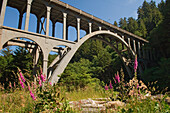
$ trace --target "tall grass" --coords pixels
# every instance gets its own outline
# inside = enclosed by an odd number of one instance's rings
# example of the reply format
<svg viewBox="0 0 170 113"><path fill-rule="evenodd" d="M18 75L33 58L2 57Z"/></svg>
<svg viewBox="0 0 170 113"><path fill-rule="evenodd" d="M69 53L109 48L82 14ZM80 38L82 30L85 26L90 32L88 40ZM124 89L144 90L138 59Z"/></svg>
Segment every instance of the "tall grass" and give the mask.
<svg viewBox="0 0 170 113"><path fill-rule="evenodd" d="M84 99L93 98L91 99L96 98L103 98L107 97L107 96L104 90L103 89L102 87L100 90L99 90L89 86L86 87L86 88L74 90L74 91L67 92L63 90L62 89L62 94L65 95L66 98L70 101L76 101Z"/></svg>
<svg viewBox="0 0 170 113"><path fill-rule="evenodd" d="M29 112L33 110L34 106L34 102L33 102L31 97L30 96L28 91L20 90L15 90L14 92L10 92L8 93L4 92L0 92L0 112L4 112L17 113Z"/></svg>

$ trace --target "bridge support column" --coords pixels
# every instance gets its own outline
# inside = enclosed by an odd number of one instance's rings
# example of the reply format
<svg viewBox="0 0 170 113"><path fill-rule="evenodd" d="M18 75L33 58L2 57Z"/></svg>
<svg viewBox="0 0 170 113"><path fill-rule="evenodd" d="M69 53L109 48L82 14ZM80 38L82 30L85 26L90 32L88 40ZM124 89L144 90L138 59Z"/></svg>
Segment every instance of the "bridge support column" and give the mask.
<svg viewBox="0 0 170 113"><path fill-rule="evenodd" d="M122 42L122 50L124 50L124 44ZM124 40L124 36L122 36L123 41Z"/></svg>
<svg viewBox="0 0 170 113"><path fill-rule="evenodd" d="M52 36L55 37L55 24L56 22L51 23L53 24L52 27Z"/></svg>
<svg viewBox="0 0 170 113"><path fill-rule="evenodd" d="M41 21L40 17L37 17L37 26L36 33L39 33L40 27L40 21Z"/></svg>
<svg viewBox="0 0 170 113"><path fill-rule="evenodd" d="M28 31L29 23L30 16L31 6L32 0L28 0L27 3L27 9L26 13L25 26L25 30Z"/></svg>
<svg viewBox="0 0 170 113"><path fill-rule="evenodd" d="M134 51L136 55L136 43L134 39L133 41Z"/></svg>
<svg viewBox="0 0 170 113"><path fill-rule="evenodd" d="M49 27L50 17L50 13L51 7L47 6L47 14L46 27L46 36L49 36Z"/></svg>
<svg viewBox="0 0 170 113"><path fill-rule="evenodd" d="M0 20L0 25L3 25L5 14L7 4L7 0L3 0L1 11Z"/></svg>
<svg viewBox="0 0 170 113"><path fill-rule="evenodd" d="M20 12L19 19L18 29L21 29L22 25L23 16L23 12Z"/></svg>
<svg viewBox="0 0 170 113"><path fill-rule="evenodd" d="M141 59L141 49L140 42L138 42L138 54Z"/></svg>
<svg viewBox="0 0 170 113"><path fill-rule="evenodd" d="M100 32L102 29L102 27L100 25L99 28Z"/></svg>
<svg viewBox="0 0 170 113"><path fill-rule="evenodd" d="M40 56L38 49L38 47L36 46L33 51L33 75L34 75L38 74L36 73L38 61L39 59L39 54Z"/></svg>
<svg viewBox="0 0 170 113"><path fill-rule="evenodd" d="M47 72L48 59L44 58L43 61L43 74L45 74L47 79Z"/></svg>
<svg viewBox="0 0 170 113"><path fill-rule="evenodd" d="M142 44L142 46L143 58L144 60L146 57L144 48L144 44Z"/></svg>
<svg viewBox="0 0 170 113"><path fill-rule="evenodd" d="M131 47L130 38L128 38L128 43L130 49Z"/></svg>
<svg viewBox="0 0 170 113"><path fill-rule="evenodd" d="M77 42L79 42L80 38L80 18L77 18Z"/></svg>
<svg viewBox="0 0 170 113"><path fill-rule="evenodd" d="M92 31L92 23L89 23L89 35Z"/></svg>
<svg viewBox="0 0 170 113"><path fill-rule="evenodd" d="M63 40L66 40L66 23L67 13L63 13Z"/></svg>

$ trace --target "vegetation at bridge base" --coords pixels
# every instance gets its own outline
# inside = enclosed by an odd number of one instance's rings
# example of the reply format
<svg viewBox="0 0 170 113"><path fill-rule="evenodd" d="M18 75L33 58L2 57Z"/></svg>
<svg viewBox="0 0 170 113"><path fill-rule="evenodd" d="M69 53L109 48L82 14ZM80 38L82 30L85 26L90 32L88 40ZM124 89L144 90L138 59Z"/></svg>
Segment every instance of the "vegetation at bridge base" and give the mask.
<svg viewBox="0 0 170 113"><path fill-rule="evenodd" d="M153 81L158 81L158 84L160 88L170 87L170 73L169 75L170 66L169 62L170 56L170 44L169 46L170 38L170 26L169 28L170 22L170 1L168 0L165 1L163 0L156 6L155 2L153 0L150 2L144 1L142 5L138 9L137 14L138 12L138 18L134 20L131 16L127 19L126 17L120 19L119 23L119 27L120 27L128 31L133 33L146 39L150 42L148 45L145 45L145 48L152 49L156 50L151 52L154 56L154 60L148 62L147 67L148 65L148 69L146 69L142 76L142 78L145 82L145 83Z"/></svg>
<svg viewBox="0 0 170 113"><path fill-rule="evenodd" d="M17 77L13 74L13 70L16 74L17 67L20 67L23 71L23 73L25 73L27 78L32 78L29 76L28 75L32 73L32 58L28 51L26 51L26 49L18 47L14 52L12 52L12 48L11 50L9 47L6 48L0 52L4 56L0 56L0 81L2 85L6 88L9 86L9 82L13 83L11 84L17 83Z"/></svg>

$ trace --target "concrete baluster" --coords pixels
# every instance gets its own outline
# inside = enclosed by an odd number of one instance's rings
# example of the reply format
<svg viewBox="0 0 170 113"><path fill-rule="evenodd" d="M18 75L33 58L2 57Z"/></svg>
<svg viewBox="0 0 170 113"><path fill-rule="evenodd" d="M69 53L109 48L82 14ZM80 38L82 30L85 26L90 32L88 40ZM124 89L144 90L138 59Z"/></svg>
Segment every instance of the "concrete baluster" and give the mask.
<svg viewBox="0 0 170 113"><path fill-rule="evenodd" d="M49 36L49 28L50 16L51 7L47 6L47 14L46 27L46 36Z"/></svg>
<svg viewBox="0 0 170 113"><path fill-rule="evenodd" d="M25 26L25 30L28 31L29 23L30 16L31 6L32 0L28 0L27 3L27 9L26 13Z"/></svg>
<svg viewBox="0 0 170 113"><path fill-rule="evenodd" d="M140 42L138 42L138 54L141 59L141 49Z"/></svg>
<svg viewBox="0 0 170 113"><path fill-rule="evenodd" d="M92 31L92 23L89 23L89 35Z"/></svg>
<svg viewBox="0 0 170 113"><path fill-rule="evenodd" d="M63 13L63 40L66 40L66 25L67 13Z"/></svg>
<svg viewBox="0 0 170 113"><path fill-rule="evenodd" d="M7 0L3 0L1 11L0 20L0 25L3 25L5 14L7 4Z"/></svg>
<svg viewBox="0 0 170 113"><path fill-rule="evenodd" d="M79 43L80 37L80 18L77 18L77 40Z"/></svg>
<svg viewBox="0 0 170 113"><path fill-rule="evenodd" d="M136 55L136 43L134 39L133 41L134 51Z"/></svg>

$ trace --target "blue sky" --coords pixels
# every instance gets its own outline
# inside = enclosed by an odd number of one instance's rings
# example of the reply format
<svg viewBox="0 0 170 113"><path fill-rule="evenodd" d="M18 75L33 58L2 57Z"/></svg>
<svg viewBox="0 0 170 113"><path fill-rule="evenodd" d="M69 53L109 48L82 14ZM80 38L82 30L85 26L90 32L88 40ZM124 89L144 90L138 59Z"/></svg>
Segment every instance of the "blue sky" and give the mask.
<svg viewBox="0 0 170 113"><path fill-rule="evenodd" d="M111 23L115 23L113 22L116 21L118 22L121 17L132 17L137 18L137 10L139 6L141 6L144 0L59 0L62 1L77 8L82 10L95 16ZM160 0L152 0L155 1L157 5L159 3L162 1ZM145 1L150 2L151 0L147 0Z"/></svg>

